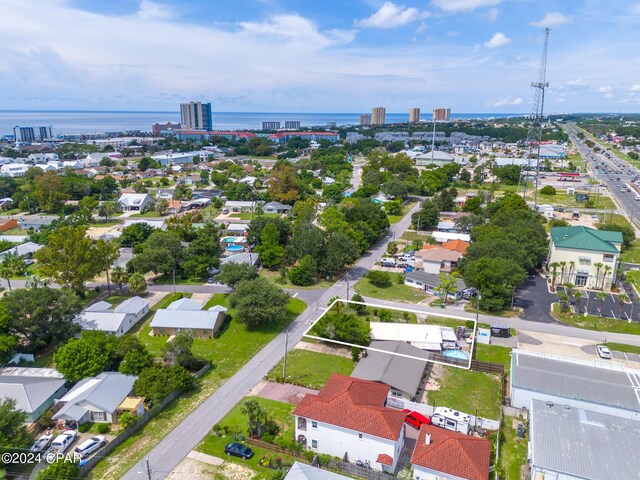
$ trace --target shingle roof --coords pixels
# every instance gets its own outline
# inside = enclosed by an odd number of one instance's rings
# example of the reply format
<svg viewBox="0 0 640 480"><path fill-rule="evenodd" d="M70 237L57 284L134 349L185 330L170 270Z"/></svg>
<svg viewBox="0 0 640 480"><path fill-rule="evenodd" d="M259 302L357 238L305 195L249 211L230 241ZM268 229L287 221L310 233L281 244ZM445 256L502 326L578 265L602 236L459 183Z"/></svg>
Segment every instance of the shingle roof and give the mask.
<svg viewBox="0 0 640 480"><path fill-rule="evenodd" d="M471 480L487 480L489 474L491 451L491 442L485 439L471 436L430 425L422 425L412 456L411 463L443 473ZM427 446L426 434L430 434L430 442Z"/></svg>
<svg viewBox="0 0 640 480"><path fill-rule="evenodd" d="M401 411L388 408L384 406L390 387L380 383L357 379L334 373L317 395L307 394L293 412L293 414L356 431L387 439L397 440L401 433L406 415Z"/></svg>
<svg viewBox="0 0 640 480"><path fill-rule="evenodd" d="M360 360L351 375L356 378L384 383L396 389L407 393L411 395L415 395L420 385L429 356L425 351L403 342L397 341L374 341L370 344L371 348L388 351L392 353L384 353L371 350L367 350L366 356ZM426 358L423 361L396 355L394 353Z"/></svg>
<svg viewBox="0 0 640 480"><path fill-rule="evenodd" d="M439 247L433 249L423 250L419 251L418 254L424 261L431 262L454 261L458 261L462 255L459 251L451 250L447 248Z"/></svg>
<svg viewBox="0 0 640 480"><path fill-rule="evenodd" d="M568 227L555 227L551 228L551 235L553 243L557 248L597 251L615 253L620 251L613 243L622 243L623 239L621 232L598 230L582 226L570 226Z"/></svg>
<svg viewBox="0 0 640 480"><path fill-rule="evenodd" d="M533 399L530 424L531 460L532 466L564 474L564 478L578 478L604 480L637 479L639 470L637 459L637 448L640 443L640 421L627 419L577 408L567 408L563 405L549 404Z"/></svg>

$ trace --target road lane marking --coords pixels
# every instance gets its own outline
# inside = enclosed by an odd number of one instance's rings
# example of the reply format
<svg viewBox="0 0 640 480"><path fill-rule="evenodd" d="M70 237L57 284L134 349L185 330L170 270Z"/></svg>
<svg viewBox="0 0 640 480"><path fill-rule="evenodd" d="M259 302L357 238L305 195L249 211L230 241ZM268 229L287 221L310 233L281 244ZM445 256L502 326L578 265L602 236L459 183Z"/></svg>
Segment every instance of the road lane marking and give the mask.
<svg viewBox="0 0 640 480"><path fill-rule="evenodd" d="M293 296L292 298L296 298L299 294L299 292L296 292Z"/></svg>

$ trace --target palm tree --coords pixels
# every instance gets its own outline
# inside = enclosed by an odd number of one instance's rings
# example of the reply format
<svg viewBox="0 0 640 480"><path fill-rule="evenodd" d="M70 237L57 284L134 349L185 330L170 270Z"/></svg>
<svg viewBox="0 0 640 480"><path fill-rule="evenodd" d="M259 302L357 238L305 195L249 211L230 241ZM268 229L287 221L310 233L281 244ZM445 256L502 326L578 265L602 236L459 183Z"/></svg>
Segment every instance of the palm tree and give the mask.
<svg viewBox="0 0 640 480"><path fill-rule="evenodd" d="M564 276L565 270L567 263L566 261L561 261L559 262L561 269L561 274L560 283L564 283Z"/></svg>
<svg viewBox="0 0 640 480"><path fill-rule="evenodd" d="M560 265L558 262L553 262L548 266L550 266L552 275L552 290L555 290L555 285L557 273L557 270Z"/></svg>
<svg viewBox="0 0 640 480"><path fill-rule="evenodd" d="M607 277L612 271L613 270L611 266L607 265L605 266L604 267L604 271L603 275L602 288L604 291L605 282Z"/></svg>
<svg viewBox="0 0 640 480"><path fill-rule="evenodd" d="M619 284L620 281L623 275L623 270L622 265L620 262L617 266L616 270L615 289L618 290Z"/></svg>
<svg viewBox="0 0 640 480"><path fill-rule="evenodd" d="M568 277L569 275L569 280L570 282L572 278L572 274L575 268L575 261L570 261L569 264L569 272Z"/></svg>
<svg viewBox="0 0 640 480"><path fill-rule="evenodd" d="M583 297L584 297L584 293L582 291L578 290L577 289L573 295L576 303L576 311L578 314L579 315L580 313L580 309L579 311L580 306L580 302Z"/></svg>
<svg viewBox="0 0 640 480"><path fill-rule="evenodd" d="M596 294L596 298L597 298L600 304L600 314L602 317L602 312L604 304L605 299L607 298L607 294L604 292L597 292Z"/></svg>
<svg viewBox="0 0 640 480"><path fill-rule="evenodd" d="M7 254L2 260L0 264L0 277L6 279L8 283L9 292L12 290L10 279L23 273L25 268L24 261L18 255L14 254Z"/></svg>
<svg viewBox="0 0 640 480"><path fill-rule="evenodd" d="M129 276L125 269L119 266L118 266L113 269L111 276L112 281L116 284L121 296L122 294L122 288L125 283L127 283Z"/></svg>
<svg viewBox="0 0 640 480"><path fill-rule="evenodd" d="M139 273L133 273L129 279L128 284L129 290L132 294L136 295L140 295L146 291L147 285L146 281L143 275Z"/></svg>
<svg viewBox="0 0 640 480"><path fill-rule="evenodd" d="M597 262L593 264L596 269L596 274L595 287L597 290L598 286L598 282L600 271L604 265L600 262Z"/></svg>
<svg viewBox="0 0 640 480"><path fill-rule="evenodd" d="M564 312L568 309L569 295L565 292L562 291L557 293L557 296L560 302L560 312Z"/></svg>

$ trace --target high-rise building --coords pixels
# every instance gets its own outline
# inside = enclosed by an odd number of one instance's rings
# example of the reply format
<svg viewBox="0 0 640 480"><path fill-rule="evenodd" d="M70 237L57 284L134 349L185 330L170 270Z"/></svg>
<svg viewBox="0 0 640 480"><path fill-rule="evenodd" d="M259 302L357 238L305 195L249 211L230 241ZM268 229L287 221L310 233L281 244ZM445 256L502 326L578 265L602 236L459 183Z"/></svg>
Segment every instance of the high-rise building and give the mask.
<svg viewBox="0 0 640 480"><path fill-rule="evenodd" d="M301 126L301 122L299 121L285 121L284 128L290 130L299 130Z"/></svg>
<svg viewBox="0 0 640 480"><path fill-rule="evenodd" d="M386 109L383 107L373 107L371 116L372 122L371 120L372 125L384 125L386 122Z"/></svg>
<svg viewBox="0 0 640 480"><path fill-rule="evenodd" d="M420 108L415 107L410 109L409 116L409 123L418 123L420 120Z"/></svg>
<svg viewBox="0 0 640 480"><path fill-rule="evenodd" d="M31 142L40 141L53 138L51 126L41 127L25 127L15 126L13 129L15 138L17 142Z"/></svg>
<svg viewBox="0 0 640 480"><path fill-rule="evenodd" d="M160 132L167 131L180 130L182 127L180 123L173 123L171 122L161 123L155 122L157 123L152 124L152 133L157 136Z"/></svg>
<svg viewBox="0 0 640 480"><path fill-rule="evenodd" d="M213 129L212 120L212 110L211 103L190 102L180 104L181 116L181 124L183 129L190 130L204 130L209 131Z"/></svg>
<svg viewBox="0 0 640 480"><path fill-rule="evenodd" d="M361 116L360 114L359 123L361 125L371 125L372 121L372 119L371 114L362 114Z"/></svg>
<svg viewBox="0 0 640 480"><path fill-rule="evenodd" d="M434 121L450 121L450 115L451 111L450 108L446 108L440 107L439 108L435 108L433 111L433 115Z"/></svg>
<svg viewBox="0 0 640 480"><path fill-rule="evenodd" d="M276 130L280 129L280 125L281 125L280 121L263 121L262 124L262 130L268 130L266 131L272 130Z"/></svg>

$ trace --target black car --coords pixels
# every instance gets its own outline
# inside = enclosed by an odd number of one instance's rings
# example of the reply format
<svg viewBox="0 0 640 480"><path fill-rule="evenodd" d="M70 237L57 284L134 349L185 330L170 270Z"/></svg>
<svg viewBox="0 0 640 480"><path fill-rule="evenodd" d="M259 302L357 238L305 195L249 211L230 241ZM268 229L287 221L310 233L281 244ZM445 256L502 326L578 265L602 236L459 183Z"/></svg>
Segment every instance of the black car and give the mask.
<svg viewBox="0 0 640 480"><path fill-rule="evenodd" d="M240 457L246 460L252 457L254 453L252 449L238 442L233 442L226 445L224 450L227 455L230 455Z"/></svg>

